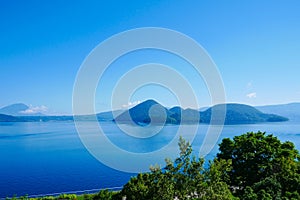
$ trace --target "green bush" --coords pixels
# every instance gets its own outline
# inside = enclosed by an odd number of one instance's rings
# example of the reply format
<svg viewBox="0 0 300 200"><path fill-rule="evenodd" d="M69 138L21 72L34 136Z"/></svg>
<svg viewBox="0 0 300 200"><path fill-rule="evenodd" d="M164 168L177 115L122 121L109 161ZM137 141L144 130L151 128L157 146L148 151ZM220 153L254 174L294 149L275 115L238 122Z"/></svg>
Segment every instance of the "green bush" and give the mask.
<svg viewBox="0 0 300 200"><path fill-rule="evenodd" d="M127 200L138 200L142 199L153 200L172 200L176 197L181 200L188 199L204 199L202 200L222 199L226 200L235 199L230 190L228 185L222 179L223 175L225 175L225 171L230 169L230 162L224 161L217 161L211 162L209 170L204 170L203 165L204 161L202 158L196 159L192 154L192 146L181 137L178 143L181 155L172 162L170 159L166 159L166 165L162 170L158 167L150 167L150 173L142 173L130 179L130 181L126 184L121 192L122 195L127 197Z"/></svg>

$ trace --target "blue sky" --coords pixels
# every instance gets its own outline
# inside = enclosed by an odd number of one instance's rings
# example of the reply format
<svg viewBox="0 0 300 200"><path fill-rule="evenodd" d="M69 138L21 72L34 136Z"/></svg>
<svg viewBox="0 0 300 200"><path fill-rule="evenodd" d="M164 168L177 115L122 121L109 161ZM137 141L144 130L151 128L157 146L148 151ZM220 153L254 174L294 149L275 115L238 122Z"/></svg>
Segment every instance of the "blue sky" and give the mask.
<svg viewBox="0 0 300 200"><path fill-rule="evenodd" d="M227 101L254 105L277 104L300 101L300 2L296 0L280 1L273 0L267 1L174 1L163 0L159 1L55 1L32 1L10 1L2 2L0 8L0 71L0 95L0 107L13 103L22 102L37 108L45 105L50 113L55 114L72 113L72 97L73 85L78 71L82 62L92 49L102 41L115 34L130 29L144 27L162 27L179 31L193 38L206 49L218 67L221 74L226 92ZM98 111L110 109L109 95L116 81L122 74L121 66L127 66L126 70L135 65L154 61L166 63L179 70L185 64L173 56L161 54L155 51L144 51L122 58L111 67L104 81L106 91L101 90L100 84L96 96L96 107ZM168 107L176 104L173 95L165 89L154 86L148 86L136 92L130 101L135 102L144 100L153 97ZM193 82L193 71L186 68L181 72L190 80L196 92L202 106L210 105L209 95L205 89L205 85L195 86Z"/></svg>

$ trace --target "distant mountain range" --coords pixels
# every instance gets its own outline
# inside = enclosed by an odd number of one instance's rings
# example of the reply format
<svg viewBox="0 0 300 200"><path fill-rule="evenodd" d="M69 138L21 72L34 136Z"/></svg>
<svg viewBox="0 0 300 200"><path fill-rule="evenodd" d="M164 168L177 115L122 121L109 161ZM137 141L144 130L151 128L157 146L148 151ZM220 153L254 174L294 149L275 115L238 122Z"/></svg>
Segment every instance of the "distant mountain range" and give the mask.
<svg viewBox="0 0 300 200"><path fill-rule="evenodd" d="M293 121L300 120L300 103L287 104L283 105L275 105L254 107L242 104L222 104L198 110L190 109L184 109L178 106L171 108L167 108L153 100L147 100L128 110L120 110L114 111L114 116L112 111L98 113L96 117L98 121L113 121L121 123L136 125L161 124L184 124L207 123L212 123L216 124L220 123L219 117L218 117L224 106L226 106L225 120L225 124L249 124L269 122L280 122L289 120ZM48 121L73 121L73 116L44 116L40 113L35 113L35 116L27 116L24 111L30 108L24 104L14 104L0 109L0 122L25 122ZM80 116L76 116L76 119L87 121L95 120L94 115L84 115ZM211 120L212 112L215 112L215 118Z"/></svg>
<svg viewBox="0 0 300 200"><path fill-rule="evenodd" d="M18 104L14 104L7 106L6 106L0 109L0 113L2 114L16 116L42 116L45 114L39 113L30 113L26 112L30 107L22 103L16 103Z"/></svg>
<svg viewBox="0 0 300 200"><path fill-rule="evenodd" d="M210 108L203 112L201 112L200 111L201 121L205 123L210 123L211 121L218 124L218 116L222 109L226 108L225 120L225 124L251 124L267 122L279 122L288 121L289 119L280 115L272 114L265 113L251 106L242 104L219 104L221 105L216 105ZM216 119L211 119L212 113L212 112L216 112Z"/></svg>
<svg viewBox="0 0 300 200"><path fill-rule="evenodd" d="M289 104L273 105L261 106L257 106L256 108L263 112L267 113L271 113L279 115L286 117L290 119L290 121L299 121L300 123L300 103L291 103Z"/></svg>

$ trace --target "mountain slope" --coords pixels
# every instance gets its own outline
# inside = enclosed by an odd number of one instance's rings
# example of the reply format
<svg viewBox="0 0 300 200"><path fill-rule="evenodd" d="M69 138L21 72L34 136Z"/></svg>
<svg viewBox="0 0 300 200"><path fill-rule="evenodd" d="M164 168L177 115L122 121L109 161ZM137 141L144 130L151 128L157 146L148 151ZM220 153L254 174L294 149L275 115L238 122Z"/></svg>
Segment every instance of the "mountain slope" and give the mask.
<svg viewBox="0 0 300 200"><path fill-rule="evenodd" d="M182 109L181 107L177 106L170 109L169 108L170 116L170 117L174 119L179 125L181 123L186 124L199 123L200 117L200 112L196 110L190 109Z"/></svg>
<svg viewBox="0 0 300 200"><path fill-rule="evenodd" d="M147 100L124 112L114 119L115 122L121 123L125 123L142 125L146 125L152 123L156 124L173 123L177 123L170 117L170 113L168 109L167 109L157 102L153 100Z"/></svg>
<svg viewBox="0 0 300 200"><path fill-rule="evenodd" d="M18 104L14 104L6 106L0 109L0 113L2 114L16 116L43 116L43 114L41 113L26 113L27 110L31 108L30 107L22 103L16 103Z"/></svg>
<svg viewBox="0 0 300 200"><path fill-rule="evenodd" d="M271 113L283 116L288 118L292 121L300 121L300 103L291 103L289 104L273 105L261 106L257 106L256 108L263 112L267 113Z"/></svg>
<svg viewBox="0 0 300 200"><path fill-rule="evenodd" d="M211 119L211 116L212 112L216 112L216 118L220 117L221 111L221 110L225 108L224 106L226 106L226 111L225 124L251 124L255 123L272 122L279 122L286 121L289 119L287 118L273 114L266 114L251 106L242 104L219 104L221 105L216 105L208 109L200 114L201 118L201 122L208 123L210 123ZM213 123L217 123L218 125L218 119L213 119Z"/></svg>
<svg viewBox="0 0 300 200"><path fill-rule="evenodd" d="M29 107L26 105L22 103L16 103L18 104L14 104L7 106L6 106L0 109L0 113L2 114L9 115L17 116L22 115L22 111L26 111Z"/></svg>
<svg viewBox="0 0 300 200"><path fill-rule="evenodd" d="M202 112L197 111L199 110L187 109L183 109L179 106L168 109L164 107L160 104L153 100L147 100L128 110L119 115L114 121L121 123L135 124L142 125L146 125L151 123L158 124L156 123L164 124L162 123L171 124L188 124L207 123L220 124L222 123L221 118L222 110L226 111L225 116L225 124L250 124L268 122L278 122L287 121L288 118L273 114L267 114L262 112L251 106L246 105L242 104L222 104L213 106ZM211 119L212 113L215 112L214 119Z"/></svg>

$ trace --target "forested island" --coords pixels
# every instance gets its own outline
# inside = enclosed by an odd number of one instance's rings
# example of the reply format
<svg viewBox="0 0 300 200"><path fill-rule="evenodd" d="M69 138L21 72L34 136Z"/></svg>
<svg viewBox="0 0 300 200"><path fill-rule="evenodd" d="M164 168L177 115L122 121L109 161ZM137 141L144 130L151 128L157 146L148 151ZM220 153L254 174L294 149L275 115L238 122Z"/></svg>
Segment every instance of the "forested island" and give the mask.
<svg viewBox="0 0 300 200"><path fill-rule="evenodd" d="M278 115L274 114L264 113L253 107L248 105L240 104L234 104L232 103L215 105L203 111L188 108L184 109L178 106L169 109L163 106L154 100L150 99L141 103L117 116L114 120L115 122L122 123L142 125L153 124L196 124L200 123L211 124L226 124L230 125L237 124L250 124L270 122L281 122L288 121L288 118ZM220 120L223 115L224 121Z"/></svg>

